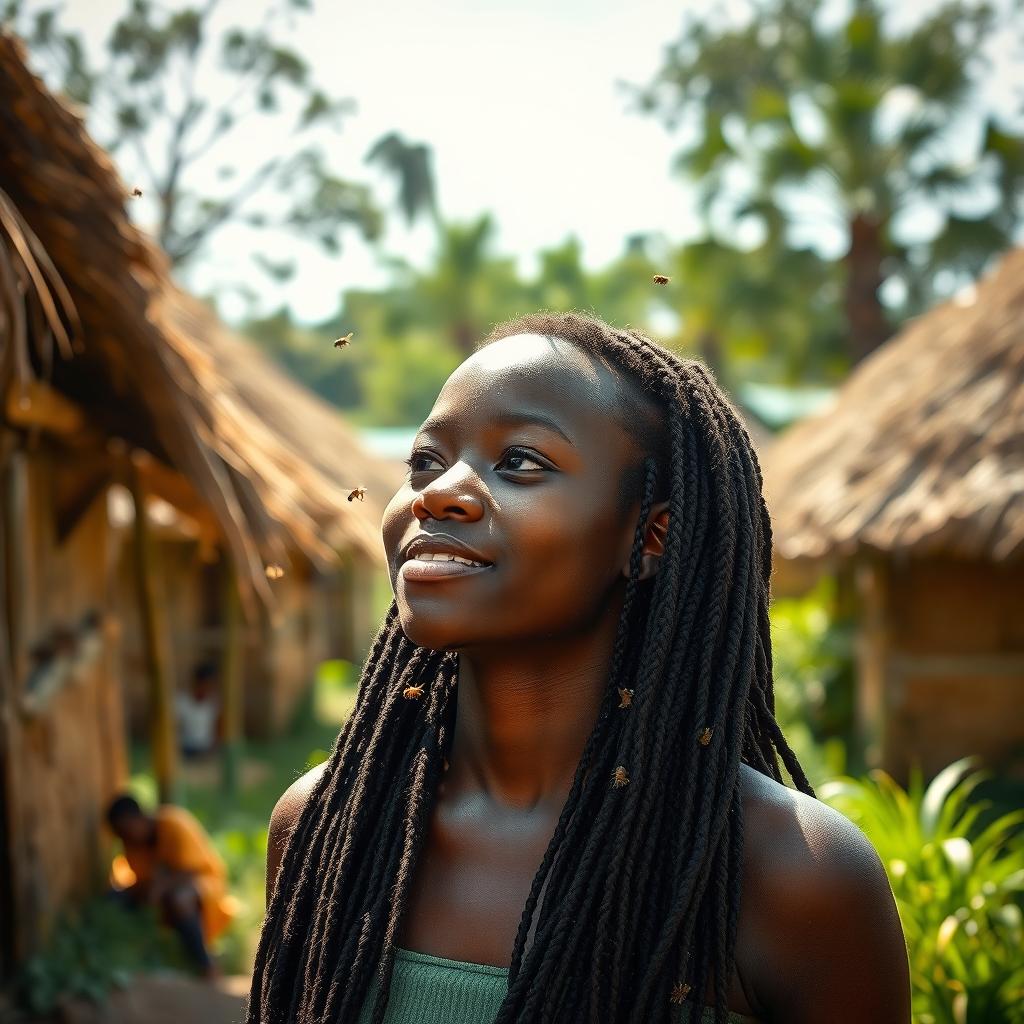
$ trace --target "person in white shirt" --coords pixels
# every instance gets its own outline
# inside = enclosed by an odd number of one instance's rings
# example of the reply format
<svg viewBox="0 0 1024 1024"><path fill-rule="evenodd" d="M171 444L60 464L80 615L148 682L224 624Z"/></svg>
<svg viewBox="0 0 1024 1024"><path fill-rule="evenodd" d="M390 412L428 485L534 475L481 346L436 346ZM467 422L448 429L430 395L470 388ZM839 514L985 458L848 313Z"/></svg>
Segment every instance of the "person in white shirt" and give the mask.
<svg viewBox="0 0 1024 1024"><path fill-rule="evenodd" d="M190 690L179 692L176 697L176 711L180 749L186 758L202 756L214 750L218 742L221 706L217 686L217 669L212 663L202 662L195 667Z"/></svg>

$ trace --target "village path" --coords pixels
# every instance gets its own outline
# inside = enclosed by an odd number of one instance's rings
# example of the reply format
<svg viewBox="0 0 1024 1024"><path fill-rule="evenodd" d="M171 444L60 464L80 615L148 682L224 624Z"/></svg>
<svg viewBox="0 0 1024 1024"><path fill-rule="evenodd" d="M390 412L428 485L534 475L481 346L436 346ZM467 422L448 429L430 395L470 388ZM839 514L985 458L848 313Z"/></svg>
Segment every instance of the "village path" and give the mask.
<svg viewBox="0 0 1024 1024"><path fill-rule="evenodd" d="M244 1020L245 1004L249 989L249 978L242 976L227 977L211 984L187 976L168 973L136 976L128 988L111 993L107 1002L102 1007L80 1002L64 1007L57 1020L61 1024L187 1024L239 1024Z"/></svg>

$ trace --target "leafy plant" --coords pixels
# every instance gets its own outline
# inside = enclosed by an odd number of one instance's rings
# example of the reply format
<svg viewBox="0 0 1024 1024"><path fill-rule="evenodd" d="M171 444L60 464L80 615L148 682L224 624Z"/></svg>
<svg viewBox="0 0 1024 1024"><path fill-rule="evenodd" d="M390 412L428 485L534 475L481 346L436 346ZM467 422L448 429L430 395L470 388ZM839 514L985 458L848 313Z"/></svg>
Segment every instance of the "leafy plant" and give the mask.
<svg viewBox="0 0 1024 1024"><path fill-rule="evenodd" d="M853 630L848 623L837 622L832 612L835 602L835 580L824 576L814 589L802 597L773 600L770 612L777 719L813 785L848 770L846 763L847 746L851 739L853 716Z"/></svg>
<svg viewBox="0 0 1024 1024"><path fill-rule="evenodd" d="M133 974L140 971L171 967L186 969L177 936L160 926L154 912L144 909L130 912L108 899L98 897L76 914L68 915L59 922L46 949L26 962L17 979L19 999L25 1009L34 1014L51 1013L64 999L77 997L101 1004L113 988L125 985Z"/></svg>
<svg viewBox="0 0 1024 1024"><path fill-rule="evenodd" d="M992 802L975 798L974 791L989 775L976 769L976 759L966 758L949 765L925 787L919 769L913 770L907 791L881 770L872 771L867 779L842 778L821 786L817 794L853 820L871 839L887 870L908 943L916 1024L1014 1024L1024 1021L1024 915L1021 908L1024 891L1024 809L1001 814L983 825Z"/></svg>

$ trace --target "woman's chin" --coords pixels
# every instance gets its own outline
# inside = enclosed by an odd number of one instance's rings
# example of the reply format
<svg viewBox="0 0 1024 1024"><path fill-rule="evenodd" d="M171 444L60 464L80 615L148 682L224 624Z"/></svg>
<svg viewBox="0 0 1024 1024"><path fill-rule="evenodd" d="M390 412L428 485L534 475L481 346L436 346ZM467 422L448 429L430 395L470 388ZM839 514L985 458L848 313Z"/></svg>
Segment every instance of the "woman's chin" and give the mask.
<svg viewBox="0 0 1024 1024"><path fill-rule="evenodd" d="M415 614L400 608L399 617L403 631L408 639L418 647L436 650L449 650L464 646L467 642L464 633L457 629L450 619L443 620L430 616Z"/></svg>

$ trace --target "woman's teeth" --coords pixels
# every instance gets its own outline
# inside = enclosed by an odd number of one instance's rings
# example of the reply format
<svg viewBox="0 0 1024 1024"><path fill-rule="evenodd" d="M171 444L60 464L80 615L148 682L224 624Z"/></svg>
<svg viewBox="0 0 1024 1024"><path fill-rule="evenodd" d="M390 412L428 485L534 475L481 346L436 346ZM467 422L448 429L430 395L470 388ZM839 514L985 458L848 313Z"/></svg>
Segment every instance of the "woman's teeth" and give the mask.
<svg viewBox="0 0 1024 1024"><path fill-rule="evenodd" d="M426 552L415 555L415 560L424 561L431 561L435 560L444 561L454 561L471 566L484 567L485 563L477 562L464 557L448 553L434 553Z"/></svg>

